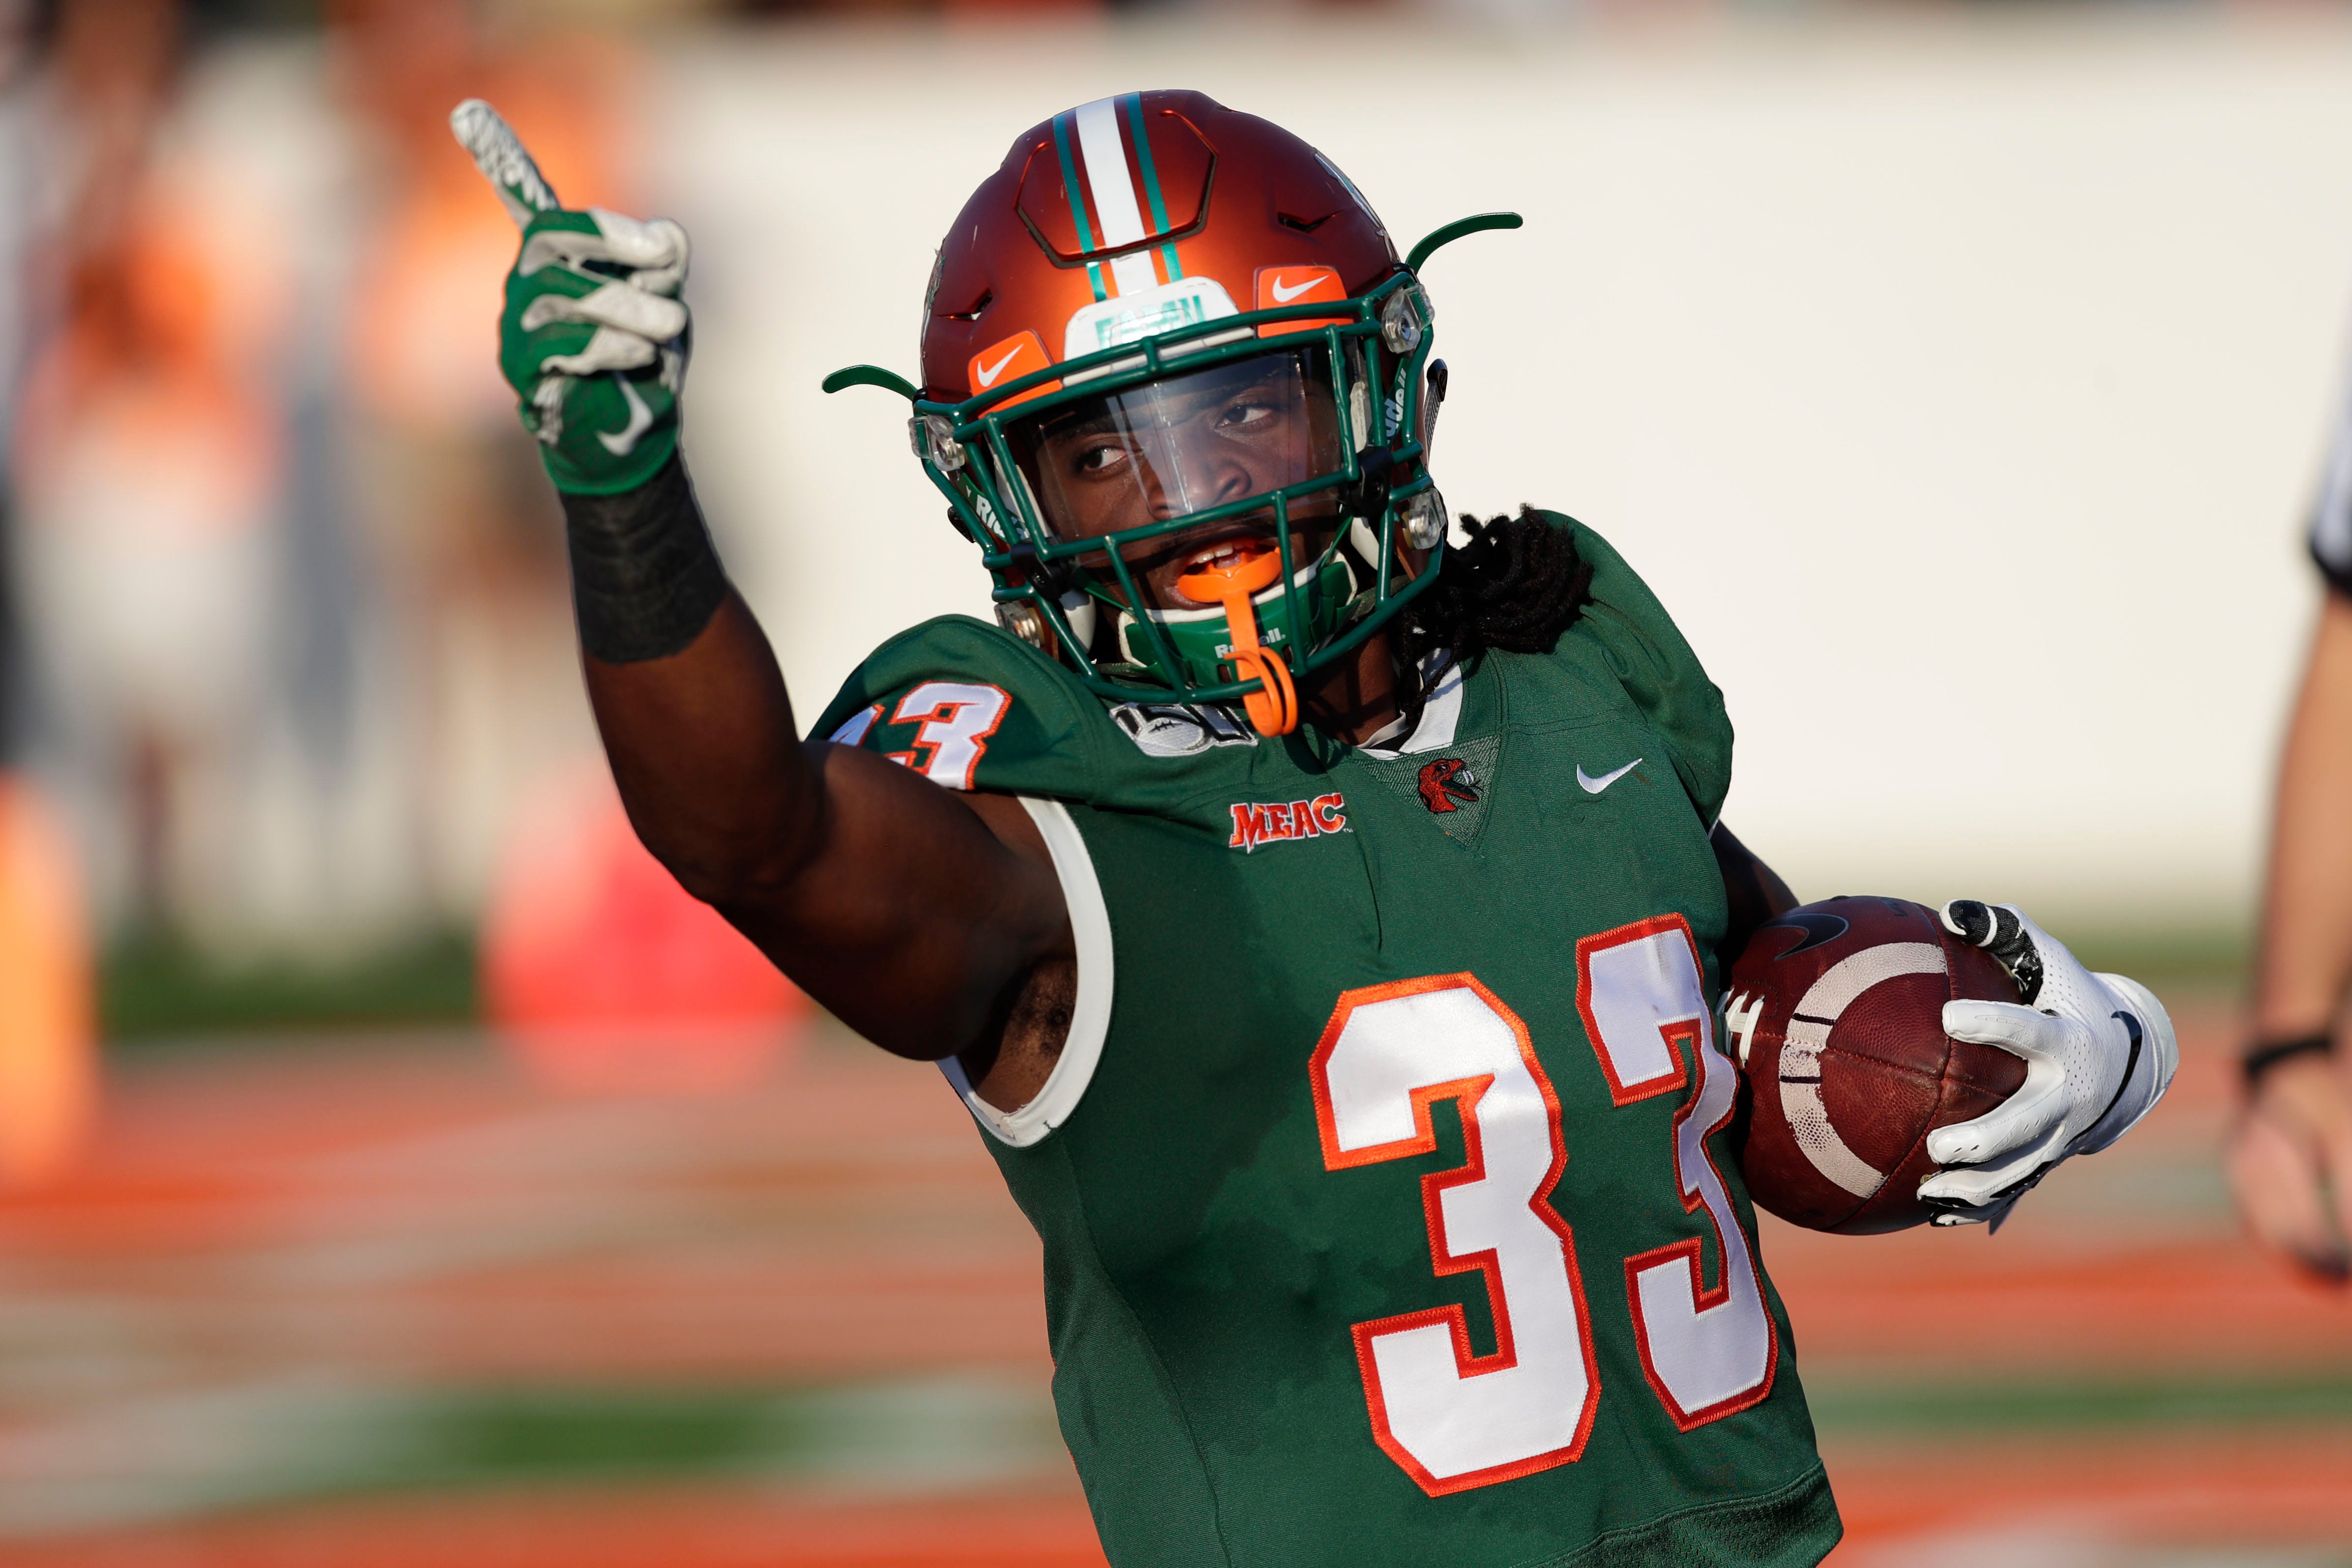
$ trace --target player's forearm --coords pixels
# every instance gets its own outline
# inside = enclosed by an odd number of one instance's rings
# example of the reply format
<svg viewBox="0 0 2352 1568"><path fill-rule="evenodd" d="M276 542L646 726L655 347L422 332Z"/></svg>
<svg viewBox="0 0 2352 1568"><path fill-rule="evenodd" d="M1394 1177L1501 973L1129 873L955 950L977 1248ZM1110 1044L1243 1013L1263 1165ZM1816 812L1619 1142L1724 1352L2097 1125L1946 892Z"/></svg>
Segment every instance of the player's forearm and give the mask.
<svg viewBox="0 0 2352 1568"><path fill-rule="evenodd" d="M1001 1026L1012 988L1041 960L1072 953L1068 924L1044 844L1018 805L959 796L876 754L800 742L781 671L755 617L717 572L698 515L661 509L692 502L682 482L670 497L636 492L599 503L584 542L580 498L567 496L576 580L598 592L576 591L588 690L621 795L643 842L690 892L716 907L803 988L872 1041L899 1054L929 1059L963 1051ZM703 582L715 583L716 605L700 609Z"/></svg>
<svg viewBox="0 0 2352 1568"><path fill-rule="evenodd" d="M2262 1038L2280 1039L2318 1033L2328 1028L2352 974L2352 601L2332 590L2326 595L2284 747L2278 785L2255 991L2255 1030Z"/></svg>
<svg viewBox="0 0 2352 1568"><path fill-rule="evenodd" d="M643 841L690 891L716 904L740 897L745 887L787 880L814 841L823 813L822 785L799 747L788 695L772 653L751 615L726 582L680 462L673 461L648 484L614 497L564 495L575 606L588 691L624 802Z"/></svg>

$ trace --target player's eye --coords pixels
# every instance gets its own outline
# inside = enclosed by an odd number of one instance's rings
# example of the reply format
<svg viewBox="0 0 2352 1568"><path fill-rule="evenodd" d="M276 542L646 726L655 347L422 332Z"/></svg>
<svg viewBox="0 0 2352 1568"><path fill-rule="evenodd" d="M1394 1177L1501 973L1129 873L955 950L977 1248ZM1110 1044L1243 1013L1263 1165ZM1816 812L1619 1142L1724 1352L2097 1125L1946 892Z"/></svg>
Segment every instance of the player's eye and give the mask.
<svg viewBox="0 0 2352 1568"><path fill-rule="evenodd" d="M1262 395L1254 395L1234 399L1221 410L1216 424L1218 429L1228 432L1261 426L1278 416L1279 408L1274 401Z"/></svg>
<svg viewBox="0 0 2352 1568"><path fill-rule="evenodd" d="M1128 461L1129 455L1124 445L1117 440L1102 440L1083 446L1073 457L1072 466L1075 472L1093 477L1112 472Z"/></svg>

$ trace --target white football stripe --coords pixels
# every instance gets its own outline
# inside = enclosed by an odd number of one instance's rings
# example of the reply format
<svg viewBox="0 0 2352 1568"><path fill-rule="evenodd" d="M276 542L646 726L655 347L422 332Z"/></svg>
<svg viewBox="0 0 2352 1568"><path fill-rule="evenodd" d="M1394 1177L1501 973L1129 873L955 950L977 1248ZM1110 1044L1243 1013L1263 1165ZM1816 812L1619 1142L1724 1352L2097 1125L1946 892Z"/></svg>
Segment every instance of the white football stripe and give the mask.
<svg viewBox="0 0 2352 1568"><path fill-rule="evenodd" d="M1782 1110L1798 1145L1821 1173L1842 1188L1860 1197L1872 1197L1884 1184L1886 1175L1865 1163L1845 1144L1830 1120L1820 1084L1821 1058L1834 1022L1855 998L1876 984L1905 974L1948 973L1941 946L1932 943L1889 943L1865 949L1832 966L1807 989L1786 1028L1780 1064ZM1791 1073L1812 1081L1790 1081Z"/></svg>

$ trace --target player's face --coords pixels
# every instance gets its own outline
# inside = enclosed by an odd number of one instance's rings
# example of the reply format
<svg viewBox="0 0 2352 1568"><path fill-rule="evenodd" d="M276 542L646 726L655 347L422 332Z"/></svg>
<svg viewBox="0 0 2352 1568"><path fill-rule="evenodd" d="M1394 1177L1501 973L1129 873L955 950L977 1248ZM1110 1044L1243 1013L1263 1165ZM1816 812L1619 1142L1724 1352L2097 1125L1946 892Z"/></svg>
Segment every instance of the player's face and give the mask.
<svg viewBox="0 0 2352 1568"><path fill-rule="evenodd" d="M1335 471L1343 466L1330 382L1319 353L1290 349L1079 402L1050 413L1015 433L1013 445L1049 526L1063 539L1093 538L1229 504ZM1202 605L1178 588L1177 580L1219 552L1272 543L1275 516L1269 507L1127 548L1126 559L1151 608L1191 609ZM1291 508L1293 559L1304 563L1327 544L1336 507L1329 492L1319 492Z"/></svg>

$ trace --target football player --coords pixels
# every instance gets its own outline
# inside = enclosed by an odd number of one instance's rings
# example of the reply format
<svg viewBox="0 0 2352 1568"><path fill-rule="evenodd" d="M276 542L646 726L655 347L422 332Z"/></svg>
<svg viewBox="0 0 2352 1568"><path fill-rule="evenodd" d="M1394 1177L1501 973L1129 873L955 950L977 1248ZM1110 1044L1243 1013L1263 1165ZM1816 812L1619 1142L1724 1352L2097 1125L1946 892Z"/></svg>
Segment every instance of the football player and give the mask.
<svg viewBox="0 0 2352 1568"><path fill-rule="evenodd" d="M2255 1235L2316 1277L2342 1285L2352 1272L2352 1079L2336 1047L2336 1033L2352 969L2352 829L2342 806L2352 787L2352 416L2338 430L2310 528L2309 551L2324 582L2321 601L2284 752L2277 788L2254 995L2254 1038L2242 1058L2242 1100L2229 1142L2228 1166L2240 1205Z"/></svg>
<svg viewBox="0 0 2352 1568"><path fill-rule="evenodd" d="M1421 269L1440 243L1502 219L1465 220L1401 254L1354 184L1297 136L1188 91L1089 102L1025 132L950 227L924 304L919 387L866 366L833 377L907 396L916 455L993 580L998 625L944 616L885 641L804 731L763 636L719 567L676 449L687 241L675 226L551 209L517 153L485 158L528 222L508 294L502 355L566 508L587 682L621 791L648 847L818 999L879 1047L942 1066L1044 1242L1056 1405L1110 1559L1118 1564L1812 1563L1840 1531L1733 1152L1734 1073L1713 1042L1719 955L1794 899L1718 822L1732 747L1720 697L1657 599L1596 532L1547 511L1450 531L1428 458L1446 383ZM2014 910L1966 903L1945 917L2039 986L2038 1007L1968 1004L1946 1021L2028 1058L2028 1086L1989 1117L1945 1131L1927 1192L1953 1224L1996 1219L2056 1161L2108 1143L2155 1103L2173 1062L2163 1009L2126 979L2093 976Z"/></svg>

